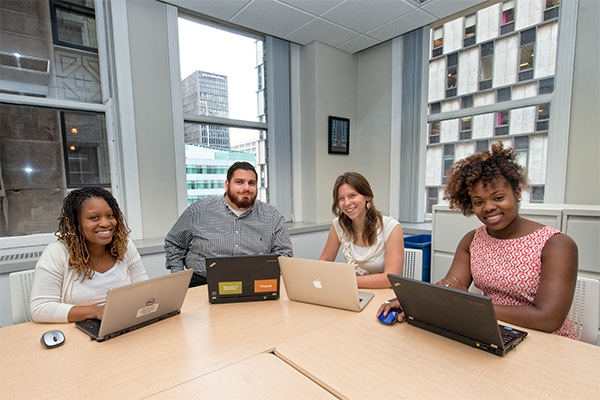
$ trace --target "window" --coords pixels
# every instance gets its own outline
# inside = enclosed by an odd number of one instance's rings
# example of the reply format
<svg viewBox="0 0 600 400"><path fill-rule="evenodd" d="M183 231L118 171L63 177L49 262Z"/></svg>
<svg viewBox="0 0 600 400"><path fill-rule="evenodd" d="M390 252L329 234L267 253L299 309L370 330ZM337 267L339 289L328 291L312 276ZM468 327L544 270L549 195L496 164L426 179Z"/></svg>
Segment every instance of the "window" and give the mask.
<svg viewBox="0 0 600 400"><path fill-rule="evenodd" d="M109 47L103 41L100 47L98 40L106 40L105 36L97 37L96 14L93 0L36 0L27 2L28 13L15 12L8 2L0 2L0 13L11 21L11 26L35 26L37 29L13 30L3 24L0 28L3 41L0 45L0 114L11 124L3 124L0 151L0 238L18 237L22 246L40 242L40 238L28 239L29 235L48 234L49 240L55 240L52 234L57 228L56 218L60 213L63 200L70 189L85 186L101 186L111 189L111 164L108 135L113 131L107 125L107 119L116 121L106 101L113 99L109 84L103 93L101 82L112 72L107 53L98 49Z"/></svg>
<svg viewBox="0 0 600 400"><path fill-rule="evenodd" d="M441 102L435 102L430 104L430 114L436 114L441 112Z"/></svg>
<svg viewBox="0 0 600 400"><path fill-rule="evenodd" d="M477 22L476 14L472 14L465 17L465 25L463 45L466 47L475 44L476 40L476 20Z"/></svg>
<svg viewBox="0 0 600 400"><path fill-rule="evenodd" d="M445 144L447 145L443 145L443 163L442 174L443 172L442 182L445 184L447 180L446 173L450 168L454 162L454 145L452 144Z"/></svg>
<svg viewBox="0 0 600 400"><path fill-rule="evenodd" d="M479 83L479 90L484 90L492 88L492 74L493 64L494 42L488 42L480 46L480 60Z"/></svg>
<svg viewBox="0 0 600 400"><path fill-rule="evenodd" d="M519 136L514 138L513 147L517 157L516 158L517 163L527 170L528 166L529 141L529 136Z"/></svg>
<svg viewBox="0 0 600 400"><path fill-rule="evenodd" d="M536 33L535 28L534 28L521 32L520 60L519 67L519 81L527 80L533 78L534 56L534 49L535 45Z"/></svg>
<svg viewBox="0 0 600 400"><path fill-rule="evenodd" d="M178 19L179 27L182 105L184 114L184 134L186 161L187 199L190 204L202 197L223 195L227 169L236 161L246 161L255 166L258 176L258 197L266 202L268 186L266 130L255 128L256 123L266 123L264 60L264 42L262 38L220 29L192 18L183 17Z"/></svg>
<svg viewBox="0 0 600 400"><path fill-rule="evenodd" d="M544 20L546 21L552 19L557 18L559 14L559 8L560 0L546 0L544 15Z"/></svg>
<svg viewBox="0 0 600 400"><path fill-rule="evenodd" d="M510 87L505 87L507 88L502 88L497 90L497 102L499 102L510 101L511 99L512 88Z"/></svg>
<svg viewBox="0 0 600 400"><path fill-rule="evenodd" d="M55 44L72 48L96 52L98 47L97 42L95 17L93 0L66 1L56 0L50 0L50 11L51 15L53 40Z"/></svg>
<svg viewBox="0 0 600 400"><path fill-rule="evenodd" d="M432 214L432 207L437 204L438 204L438 194L439 188L437 187L428 187L426 188L427 198L426 213Z"/></svg>
<svg viewBox="0 0 600 400"><path fill-rule="evenodd" d="M433 37L432 54L432 58L438 57L439 56L443 54L443 27L440 27L433 30L432 39Z"/></svg>
<svg viewBox="0 0 600 400"><path fill-rule="evenodd" d="M480 153L489 150L489 140L478 140L480 141L476 141L476 153Z"/></svg>
<svg viewBox="0 0 600 400"><path fill-rule="evenodd" d="M509 131L509 111L501 111L496 113L496 124L494 134L496 136L508 135Z"/></svg>
<svg viewBox="0 0 600 400"><path fill-rule="evenodd" d="M530 186L530 202L533 203L543 203L544 201L545 187L540 185L532 186L534 185Z"/></svg>
<svg viewBox="0 0 600 400"><path fill-rule="evenodd" d="M429 124L429 144L436 144L440 142L440 122L438 121L434 121L430 123Z"/></svg>
<svg viewBox="0 0 600 400"><path fill-rule="evenodd" d="M550 111L550 105L551 104L547 103L539 106L538 105L536 127L536 131L548 131L549 127Z"/></svg>
<svg viewBox="0 0 600 400"><path fill-rule="evenodd" d="M446 92L446 98L456 96L457 90L458 66L458 53L454 53L447 56L447 69Z"/></svg>
<svg viewBox="0 0 600 400"><path fill-rule="evenodd" d="M538 84L538 89L540 96L541 94L545 94L552 93L554 90L554 77L550 78L548 78L540 80Z"/></svg>
<svg viewBox="0 0 600 400"><path fill-rule="evenodd" d="M506 1L502 4L501 27L501 35L514 31L514 21L515 17L514 13L515 9L515 1L511 0L510 1Z"/></svg>
<svg viewBox="0 0 600 400"><path fill-rule="evenodd" d="M469 108L473 107L473 103L474 97L473 95L469 95L461 97L461 107L462 109Z"/></svg>
<svg viewBox="0 0 600 400"><path fill-rule="evenodd" d="M472 120L471 116L466 118L462 118L460 121L460 127L459 138L460 140L464 140L471 139L471 124Z"/></svg>

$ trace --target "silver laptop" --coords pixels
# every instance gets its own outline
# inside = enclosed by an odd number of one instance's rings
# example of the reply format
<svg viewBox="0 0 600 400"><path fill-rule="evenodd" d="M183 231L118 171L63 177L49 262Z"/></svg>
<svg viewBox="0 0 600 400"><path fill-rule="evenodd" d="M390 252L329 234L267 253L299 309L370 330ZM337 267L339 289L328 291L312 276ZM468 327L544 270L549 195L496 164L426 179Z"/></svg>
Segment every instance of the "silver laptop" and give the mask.
<svg viewBox="0 0 600 400"><path fill-rule="evenodd" d="M351 264L306 259L279 257L279 264L288 298L292 300L360 312L373 297L372 293L358 291L355 269Z"/></svg>
<svg viewBox="0 0 600 400"><path fill-rule="evenodd" d="M77 327L90 335L91 340L104 341L142 327L170 317L179 314L194 270L190 269L181 272L109 290L107 296L102 320L92 319L76 322Z"/></svg>

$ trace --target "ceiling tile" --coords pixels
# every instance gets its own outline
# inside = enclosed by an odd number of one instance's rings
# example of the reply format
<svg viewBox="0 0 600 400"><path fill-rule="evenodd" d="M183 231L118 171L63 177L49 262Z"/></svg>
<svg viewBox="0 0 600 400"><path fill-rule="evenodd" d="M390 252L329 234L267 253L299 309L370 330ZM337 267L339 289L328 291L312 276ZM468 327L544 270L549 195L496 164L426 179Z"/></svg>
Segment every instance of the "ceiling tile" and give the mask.
<svg viewBox="0 0 600 400"><path fill-rule="evenodd" d="M334 47L353 38L357 34L347 29L318 18L316 18L284 37L284 39L303 45L306 45L316 40L328 45Z"/></svg>
<svg viewBox="0 0 600 400"><path fill-rule="evenodd" d="M287 5L273 1L261 0L254 0L245 8L240 13L233 17L230 21L236 24L264 33L281 38L294 30L310 21L313 17L305 12L293 8Z"/></svg>
<svg viewBox="0 0 600 400"><path fill-rule="evenodd" d="M391 21L416 8L416 7L404 0L347 0L347 1L324 13L322 17L343 26L361 33L365 33L375 28L380 25Z"/></svg>
<svg viewBox="0 0 600 400"><path fill-rule="evenodd" d="M407 14L375 29L367 33L367 35L380 41L385 41L429 24L437 20L438 19L420 10L415 10Z"/></svg>
<svg viewBox="0 0 600 400"><path fill-rule="evenodd" d="M345 0L279 0L280 2L285 3L315 15L318 16Z"/></svg>
<svg viewBox="0 0 600 400"><path fill-rule="evenodd" d="M367 37L363 35L360 35L336 47L341 50L351 53L354 53L375 45L379 43L379 42L371 38Z"/></svg>

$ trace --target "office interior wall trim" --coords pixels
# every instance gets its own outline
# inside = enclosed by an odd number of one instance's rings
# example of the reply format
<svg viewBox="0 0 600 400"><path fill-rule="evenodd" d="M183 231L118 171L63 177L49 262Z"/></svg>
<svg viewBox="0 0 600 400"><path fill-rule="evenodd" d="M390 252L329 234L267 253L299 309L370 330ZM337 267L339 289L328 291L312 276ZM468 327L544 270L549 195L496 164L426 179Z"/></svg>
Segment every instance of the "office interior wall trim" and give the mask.
<svg viewBox="0 0 600 400"><path fill-rule="evenodd" d="M424 70L423 45L425 27L404 35L403 52L402 93L400 132L402 146L400 150L400 155L402 176L399 195L400 201L399 217L400 221L420 222L424 221L424 208L420 205L424 196L424 176L421 172L424 168L424 154L421 143L422 128L425 117L422 110L423 103L422 98L425 94L421 83L427 76Z"/></svg>
<svg viewBox="0 0 600 400"><path fill-rule="evenodd" d="M397 219L400 217L400 182L402 178L401 159L401 132L402 110L402 94L403 52L404 36L396 37L392 42L392 82L391 111L390 166L390 186L389 215Z"/></svg>
<svg viewBox="0 0 600 400"><path fill-rule="evenodd" d="M112 28L112 42L114 54L114 62L115 74L114 79L115 95L118 100L115 111L119 126L121 150L120 161L122 168L122 186L118 200L123 211L126 216L128 225L132 231L130 235L132 239L141 239L143 235L143 222L140 204L141 204L136 132L132 83L127 12L127 6L125 2L110 2L110 12Z"/></svg>
<svg viewBox="0 0 600 400"><path fill-rule="evenodd" d="M269 182L269 202L278 208L287 220L291 220L292 207L290 194L292 190L291 145L290 84L289 42L271 37L266 37L266 73L267 91L268 155L267 162Z"/></svg>
<svg viewBox="0 0 600 400"><path fill-rule="evenodd" d="M577 25L577 19L579 0L560 2L559 35L557 47L554 98L551 104L551 118L549 127L548 144L547 180L545 190L544 203L564 204L566 196L566 184L568 157L570 121L571 115L572 93Z"/></svg>
<svg viewBox="0 0 600 400"><path fill-rule="evenodd" d="M173 121L173 132L175 164L175 175L177 202L178 215L181 215L188 205L187 198L186 162L184 132L184 121L182 100L179 44L178 25L178 8L166 4L166 10L169 60Z"/></svg>
<svg viewBox="0 0 600 400"><path fill-rule="evenodd" d="M302 198L301 194L302 188L302 153L301 130L302 129L301 116L300 83L300 46L296 44L290 44L290 99L291 121L291 139L292 161L292 206L293 220L298 221L303 221L302 204Z"/></svg>

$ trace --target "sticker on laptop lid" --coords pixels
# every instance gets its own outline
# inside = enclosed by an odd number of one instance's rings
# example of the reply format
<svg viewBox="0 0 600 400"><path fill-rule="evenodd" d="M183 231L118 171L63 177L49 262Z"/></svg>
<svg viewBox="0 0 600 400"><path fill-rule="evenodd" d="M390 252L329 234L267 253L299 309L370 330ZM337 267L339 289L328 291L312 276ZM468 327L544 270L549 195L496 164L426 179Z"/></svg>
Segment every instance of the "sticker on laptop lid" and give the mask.
<svg viewBox="0 0 600 400"><path fill-rule="evenodd" d="M242 282L240 281L235 281L231 282L219 282L219 294L222 295L238 294L242 294Z"/></svg>
<svg viewBox="0 0 600 400"><path fill-rule="evenodd" d="M267 280L255 280L254 283L254 289L255 293L266 292L276 292L277 290L277 279L269 279Z"/></svg>
<svg viewBox="0 0 600 400"><path fill-rule="evenodd" d="M137 318L143 317L147 315L151 314L157 311L159 306L159 303L154 303L147 306L141 308L137 310L136 317Z"/></svg>

